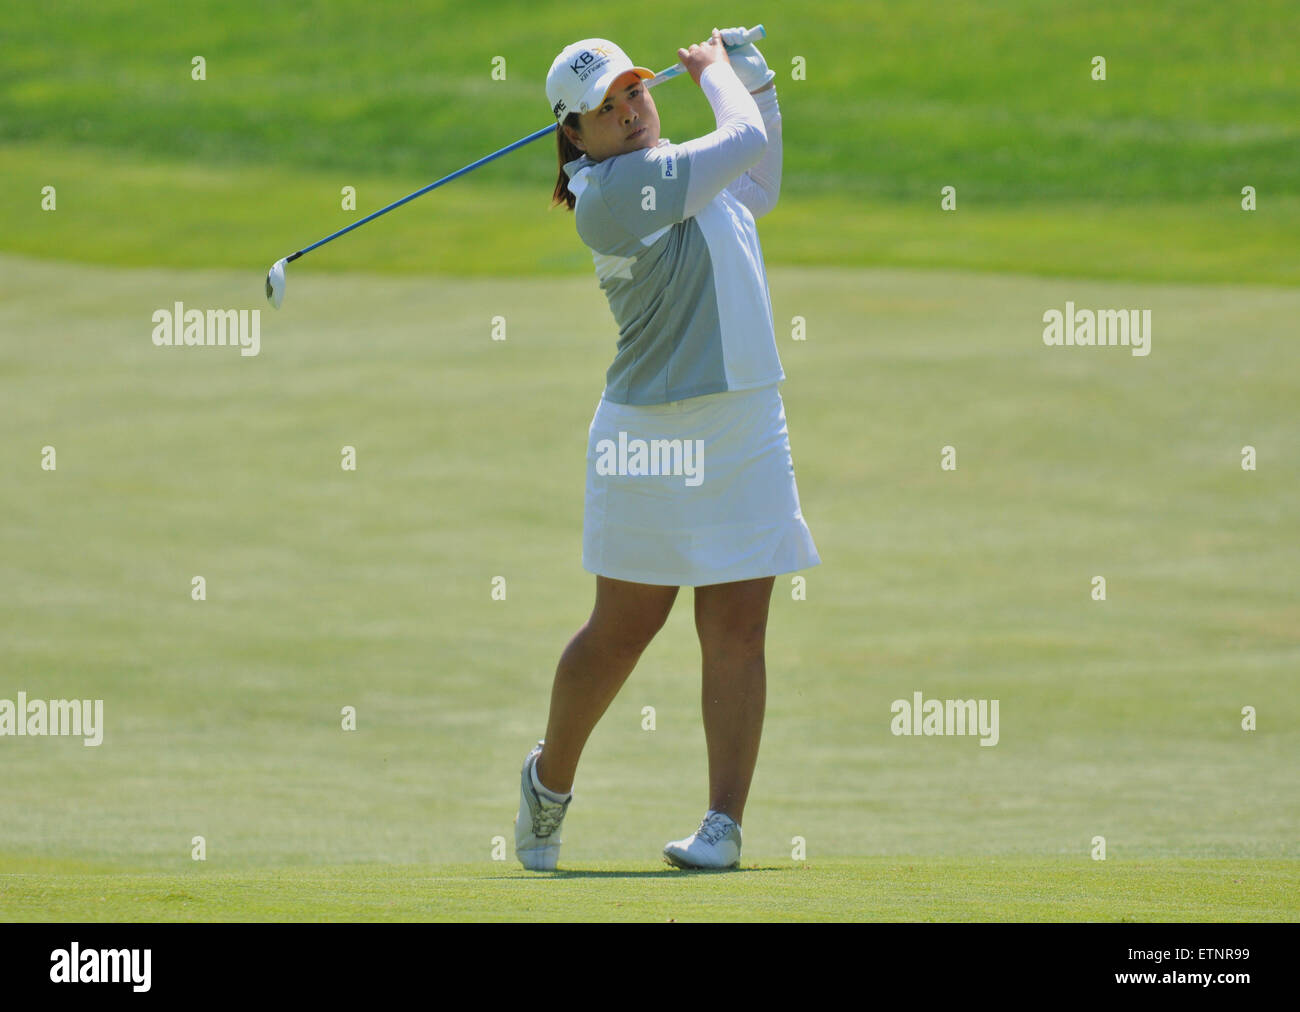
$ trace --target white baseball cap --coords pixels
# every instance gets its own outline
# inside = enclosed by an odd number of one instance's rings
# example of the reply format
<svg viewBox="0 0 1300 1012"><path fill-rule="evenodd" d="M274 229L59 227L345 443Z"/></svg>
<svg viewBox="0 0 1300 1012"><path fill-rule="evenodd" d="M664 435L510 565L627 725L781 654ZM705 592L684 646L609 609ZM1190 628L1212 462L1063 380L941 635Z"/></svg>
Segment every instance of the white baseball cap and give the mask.
<svg viewBox="0 0 1300 1012"><path fill-rule="evenodd" d="M647 68L636 66L616 44L604 39L591 38L568 45L555 59L548 73L546 85L547 97L556 120L561 122L570 113L585 113L599 106L616 80L629 71L634 71L643 79L653 78L656 74Z"/></svg>

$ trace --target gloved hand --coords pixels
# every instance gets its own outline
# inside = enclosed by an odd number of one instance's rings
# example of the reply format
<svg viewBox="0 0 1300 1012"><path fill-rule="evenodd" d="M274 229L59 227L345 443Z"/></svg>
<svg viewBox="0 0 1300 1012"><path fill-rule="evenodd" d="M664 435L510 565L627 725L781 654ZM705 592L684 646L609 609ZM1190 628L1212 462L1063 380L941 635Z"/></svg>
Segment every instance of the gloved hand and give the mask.
<svg viewBox="0 0 1300 1012"><path fill-rule="evenodd" d="M769 69L762 55L752 43L728 51L728 55L733 68L742 83L748 91L753 92L763 87L775 77L775 72ZM743 27L720 30L724 44L730 46L740 41L747 29Z"/></svg>

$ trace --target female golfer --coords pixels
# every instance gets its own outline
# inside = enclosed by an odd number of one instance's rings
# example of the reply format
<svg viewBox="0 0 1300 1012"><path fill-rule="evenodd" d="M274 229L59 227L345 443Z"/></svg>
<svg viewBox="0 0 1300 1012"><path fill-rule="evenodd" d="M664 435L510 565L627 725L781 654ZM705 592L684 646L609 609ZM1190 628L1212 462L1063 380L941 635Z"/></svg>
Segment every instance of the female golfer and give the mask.
<svg viewBox="0 0 1300 1012"><path fill-rule="evenodd" d="M546 734L523 763L516 854L527 869L555 869L576 769L587 739L671 610L680 586L693 586L695 619L703 660L702 704L709 768L709 809L695 834L665 846L665 860L681 868L725 868L739 865L743 813L758 755L765 704L765 631L774 576L817 565L821 561L800 509L779 383L785 378L776 348L770 301L755 221L776 204L782 168L781 123L772 73L752 44L728 53L723 42L742 29L714 30L710 41L678 50L679 59L713 107L716 131L679 145L661 138L658 112L644 81L655 76L606 39L586 39L564 48L547 74L547 98L557 119L559 174L553 202L572 209L579 236L592 252L597 276L619 329L617 351L589 431L583 543L583 567L597 576L594 612L565 648L555 673Z"/></svg>

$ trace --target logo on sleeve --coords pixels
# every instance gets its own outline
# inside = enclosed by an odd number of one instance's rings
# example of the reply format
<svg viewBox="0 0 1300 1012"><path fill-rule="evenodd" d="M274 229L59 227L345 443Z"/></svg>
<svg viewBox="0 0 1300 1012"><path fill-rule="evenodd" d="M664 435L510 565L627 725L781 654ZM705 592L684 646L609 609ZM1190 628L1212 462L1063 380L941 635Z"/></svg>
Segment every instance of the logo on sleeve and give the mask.
<svg viewBox="0 0 1300 1012"><path fill-rule="evenodd" d="M661 178L667 180L672 180L677 178L675 159L672 154L665 154L661 160Z"/></svg>

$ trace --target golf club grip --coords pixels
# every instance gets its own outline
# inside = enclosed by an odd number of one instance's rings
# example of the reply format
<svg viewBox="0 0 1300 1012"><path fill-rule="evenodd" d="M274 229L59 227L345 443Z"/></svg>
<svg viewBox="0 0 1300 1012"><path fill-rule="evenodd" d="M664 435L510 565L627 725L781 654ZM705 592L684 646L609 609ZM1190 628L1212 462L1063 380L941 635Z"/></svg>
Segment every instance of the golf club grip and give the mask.
<svg viewBox="0 0 1300 1012"><path fill-rule="evenodd" d="M729 52L763 39L766 35L764 26L760 24L747 30L742 37L742 41L734 45L725 46ZM657 74L654 78L647 82L647 87L654 87L685 72L686 68L679 62L672 67L666 69Z"/></svg>

